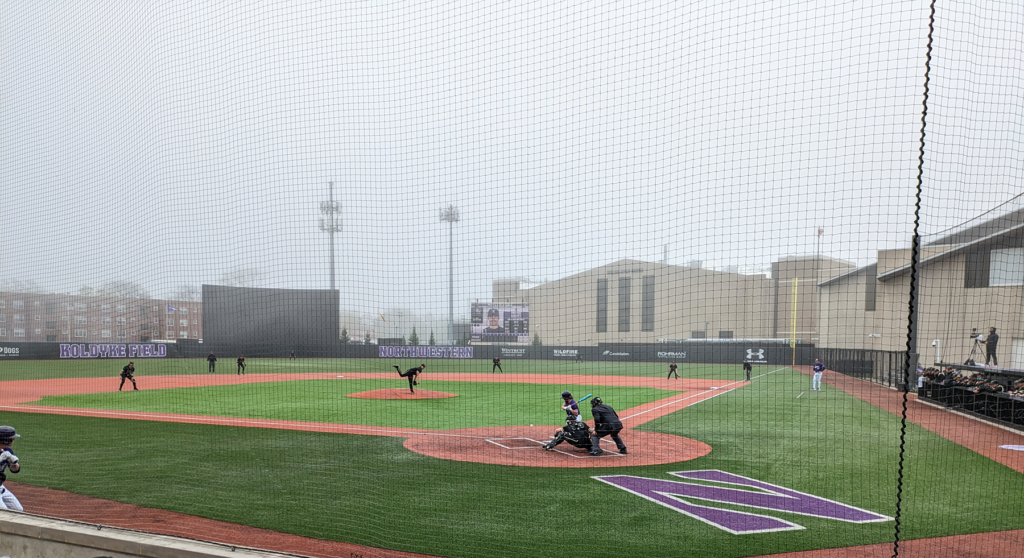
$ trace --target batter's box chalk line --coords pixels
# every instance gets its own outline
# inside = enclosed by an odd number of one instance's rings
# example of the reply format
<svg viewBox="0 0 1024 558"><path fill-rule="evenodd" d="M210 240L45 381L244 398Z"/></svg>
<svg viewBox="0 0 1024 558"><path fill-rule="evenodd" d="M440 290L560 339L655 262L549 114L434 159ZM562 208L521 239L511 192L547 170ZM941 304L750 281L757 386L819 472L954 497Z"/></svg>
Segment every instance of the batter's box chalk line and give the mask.
<svg viewBox="0 0 1024 558"><path fill-rule="evenodd" d="M513 450L518 449L537 449L537 445L542 446L548 442L546 441L538 441L530 438L520 437L514 438L504 438L486 439L487 442L494 444L505 449ZM516 441L523 441L531 443L527 445L518 445L512 446L506 445L500 442L513 443Z"/></svg>
<svg viewBox="0 0 1024 558"><path fill-rule="evenodd" d="M524 437L517 437L515 438L506 438L484 439L488 442L508 450L537 449L551 440L540 441ZM623 455L617 451L608 449L603 449L604 453L600 456L591 456L588 454L579 454L579 452L569 452L556 448L552 452L582 459L608 457L623 457ZM527 445L507 445L504 443L513 444L517 441L527 442ZM600 441L611 445L617 449L612 441L603 439Z"/></svg>

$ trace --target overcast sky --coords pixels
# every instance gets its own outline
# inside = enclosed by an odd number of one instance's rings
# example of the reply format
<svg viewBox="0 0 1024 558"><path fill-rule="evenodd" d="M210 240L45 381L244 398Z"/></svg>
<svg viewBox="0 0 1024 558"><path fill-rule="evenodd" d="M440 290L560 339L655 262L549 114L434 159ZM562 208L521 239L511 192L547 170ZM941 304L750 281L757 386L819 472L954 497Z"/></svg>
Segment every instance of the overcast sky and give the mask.
<svg viewBox="0 0 1024 558"><path fill-rule="evenodd" d="M333 180L343 223L336 250L343 307L365 312L394 307L447 315L448 229L437 213L453 203L462 217L454 227L456 316L466 316L471 299L489 299L492 279L512 277L552 280L627 257L668 263L762 267L781 257L815 253L817 228L823 225L822 253L864 265L881 249L906 246L912 231L928 29L928 3L920 1L774 2L587 1L571 2L4 2L0 11L0 280L35 281L44 288L68 292L114 280L136 281L157 296L170 296L179 284L217 283L229 269L259 269L262 287L328 288L328 236L318 230L319 205ZM989 210L1024 191L1023 8L1019 1L944 2L938 4L929 101L921 232L935 233Z"/></svg>

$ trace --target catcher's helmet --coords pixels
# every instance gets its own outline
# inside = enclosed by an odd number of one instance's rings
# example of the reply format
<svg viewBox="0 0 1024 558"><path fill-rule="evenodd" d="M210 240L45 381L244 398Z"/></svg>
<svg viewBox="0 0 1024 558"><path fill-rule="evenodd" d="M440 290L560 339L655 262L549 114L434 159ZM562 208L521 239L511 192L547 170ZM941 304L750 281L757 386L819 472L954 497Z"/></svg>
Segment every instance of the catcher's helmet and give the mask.
<svg viewBox="0 0 1024 558"><path fill-rule="evenodd" d="M561 395L561 397L565 399L572 398L572 396L570 392L568 391L563 391Z"/></svg>
<svg viewBox="0 0 1024 558"><path fill-rule="evenodd" d="M0 444L10 444L15 439L20 438L20 435L17 434L15 428L8 426L0 426Z"/></svg>
<svg viewBox="0 0 1024 558"><path fill-rule="evenodd" d="M599 397L596 397L592 398L591 403L592 407L599 405L603 403L602 399Z"/></svg>

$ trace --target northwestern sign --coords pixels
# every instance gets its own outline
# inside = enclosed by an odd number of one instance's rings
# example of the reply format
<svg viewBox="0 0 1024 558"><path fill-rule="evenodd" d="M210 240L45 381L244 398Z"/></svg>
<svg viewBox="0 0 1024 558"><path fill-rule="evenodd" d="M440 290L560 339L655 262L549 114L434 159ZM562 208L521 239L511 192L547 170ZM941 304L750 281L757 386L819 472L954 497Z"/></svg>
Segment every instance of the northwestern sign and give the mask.
<svg viewBox="0 0 1024 558"><path fill-rule="evenodd" d="M62 344L60 346L60 359L69 358L73 359L84 358L162 358L167 356L167 347L163 344Z"/></svg>
<svg viewBox="0 0 1024 558"><path fill-rule="evenodd" d="M431 358L446 359L473 358L473 347L429 346L379 346L379 357L384 358Z"/></svg>
<svg viewBox="0 0 1024 558"><path fill-rule="evenodd" d="M680 498L696 499L706 503L716 503L770 510L854 523L890 522L893 518L786 488L718 470L701 470L668 473L682 478L757 489L758 491L622 475L591 477L598 480L627 491L733 534L748 534L805 529L800 525L770 516L694 504Z"/></svg>

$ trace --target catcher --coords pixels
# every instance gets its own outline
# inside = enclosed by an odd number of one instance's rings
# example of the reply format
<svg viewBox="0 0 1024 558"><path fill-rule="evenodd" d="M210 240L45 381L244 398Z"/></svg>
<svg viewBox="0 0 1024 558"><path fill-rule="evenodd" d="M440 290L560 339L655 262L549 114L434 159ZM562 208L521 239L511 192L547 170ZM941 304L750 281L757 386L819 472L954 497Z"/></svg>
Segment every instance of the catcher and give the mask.
<svg viewBox="0 0 1024 558"><path fill-rule="evenodd" d="M566 419L566 424L560 430L556 432L553 439L542 447L545 450L551 451L558 445L564 441L575 447L590 451L592 447L589 426L585 423L577 421L575 416L570 415Z"/></svg>
<svg viewBox="0 0 1024 558"><path fill-rule="evenodd" d="M138 390L136 382L133 375L134 375L135 369L134 364L131 360L122 370L120 374L121 382L118 391L121 391L123 387L126 380L130 380L134 388L134 390Z"/></svg>

